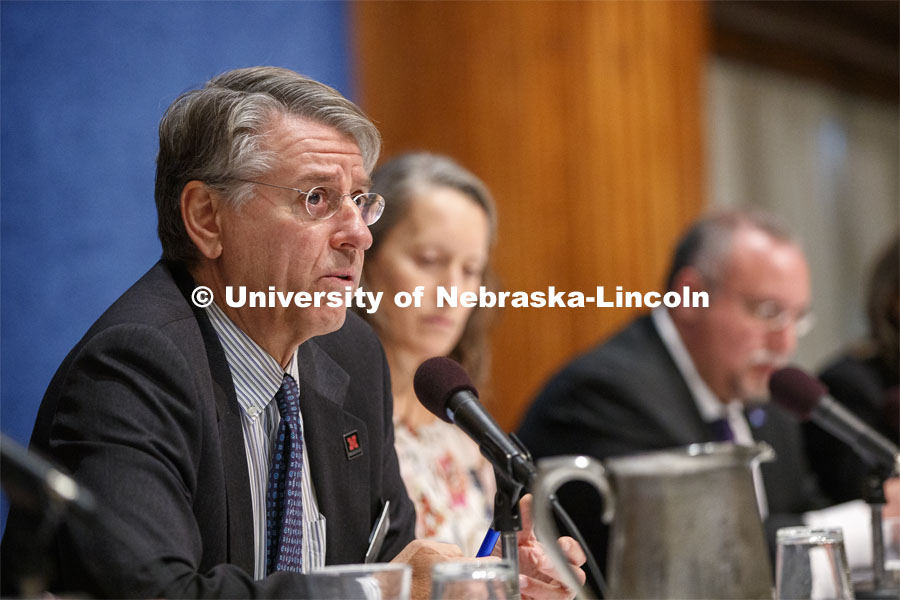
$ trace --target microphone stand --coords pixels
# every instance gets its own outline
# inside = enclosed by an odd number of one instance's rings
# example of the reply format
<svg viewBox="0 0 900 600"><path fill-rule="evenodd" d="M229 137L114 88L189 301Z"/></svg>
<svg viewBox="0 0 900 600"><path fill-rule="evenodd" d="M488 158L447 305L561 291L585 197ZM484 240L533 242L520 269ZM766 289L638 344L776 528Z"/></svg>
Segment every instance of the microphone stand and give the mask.
<svg viewBox="0 0 900 600"><path fill-rule="evenodd" d="M900 584L895 577L889 579L885 565L885 556L883 532L883 511L886 501L884 490L884 482L894 474L882 468L873 468L869 474L865 494L865 501L869 504L871 511L872 549L873 567L871 597L879 598L887 592L887 597L895 598ZM870 597L863 591L863 597ZM900 464L900 455L897 460Z"/></svg>
<svg viewBox="0 0 900 600"><path fill-rule="evenodd" d="M512 599L519 599L520 595L518 574L519 570L517 532L521 530L521 521L518 502L523 490L523 486L507 476L506 472L494 467L497 489L494 500L494 511L492 528L501 534L501 544L503 559L514 572L512 595Z"/></svg>
<svg viewBox="0 0 900 600"><path fill-rule="evenodd" d="M893 577L889 577L884 565L884 534L882 529L884 506L887 501L884 495L884 481L892 476L883 469L873 469L869 474L867 483L865 500L872 512L872 598L880 598L885 593L889 593L889 597L896 598L899 582ZM863 597L867 597L863 591Z"/></svg>
<svg viewBox="0 0 900 600"><path fill-rule="evenodd" d="M878 590L882 587L886 574L884 562L884 546L882 522L883 516L883 510L886 500L883 489L884 479L879 473L873 472L868 476L865 501L870 505L871 515L873 570L872 590Z"/></svg>
<svg viewBox="0 0 900 600"><path fill-rule="evenodd" d="M521 455L516 457L508 456L505 462L506 469L499 469L494 461L494 471L497 488L495 495L492 528L501 534L502 553L504 561L509 564L514 574L512 585L511 596L514 600L520 599L519 578L519 567L517 533L522 529L519 507L519 501L526 491L521 475L521 468L523 464L531 464L532 459L530 453L513 433L508 437L519 450Z"/></svg>

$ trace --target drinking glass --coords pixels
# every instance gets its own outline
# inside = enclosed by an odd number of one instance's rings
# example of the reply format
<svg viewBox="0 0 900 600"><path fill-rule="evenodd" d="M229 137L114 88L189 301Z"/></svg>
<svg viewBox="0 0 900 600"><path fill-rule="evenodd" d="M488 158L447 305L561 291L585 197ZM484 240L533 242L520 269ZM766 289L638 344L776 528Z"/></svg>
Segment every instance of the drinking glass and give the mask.
<svg viewBox="0 0 900 600"><path fill-rule="evenodd" d="M518 574L507 562L501 561L491 562L482 561L478 562L449 562L436 564L432 570L432 581L431 600L512 600L516 595L518 579Z"/></svg>
<svg viewBox="0 0 900 600"><path fill-rule="evenodd" d="M312 572L308 580L311 586L311 597L320 598L337 598L349 600L355 599L364 600L374 598L381 600L410 600L411 570L410 565L391 563L370 563L366 564L334 565L327 566Z"/></svg>
<svg viewBox="0 0 900 600"><path fill-rule="evenodd" d="M852 600L854 596L850 580L847 560L844 548L842 530L838 528L788 527L777 530L776 587L776 599L804 599L808 600L831 599Z"/></svg>

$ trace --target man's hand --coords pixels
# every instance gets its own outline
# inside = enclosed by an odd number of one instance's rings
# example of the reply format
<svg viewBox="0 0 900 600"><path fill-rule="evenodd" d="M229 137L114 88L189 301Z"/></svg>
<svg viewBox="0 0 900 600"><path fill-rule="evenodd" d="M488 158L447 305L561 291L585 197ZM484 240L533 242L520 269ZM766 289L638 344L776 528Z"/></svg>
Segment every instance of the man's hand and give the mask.
<svg viewBox="0 0 900 600"><path fill-rule="evenodd" d="M568 599L573 598L576 590L569 590L560 579L558 574L543 546L537 539L534 533L532 515L532 497L530 494L523 497L519 504L522 528L517 534L520 572L520 591L523 599ZM558 542L580 584L584 584L586 577L581 567L587 558L578 543L572 537L560 537ZM493 552L494 556L501 556L502 546L498 543Z"/></svg>
<svg viewBox="0 0 900 600"><path fill-rule="evenodd" d="M430 597L431 587L431 569L435 564L459 559L463 556L460 548L451 544L421 540L413 540L391 561L412 565L411 600L426 600Z"/></svg>

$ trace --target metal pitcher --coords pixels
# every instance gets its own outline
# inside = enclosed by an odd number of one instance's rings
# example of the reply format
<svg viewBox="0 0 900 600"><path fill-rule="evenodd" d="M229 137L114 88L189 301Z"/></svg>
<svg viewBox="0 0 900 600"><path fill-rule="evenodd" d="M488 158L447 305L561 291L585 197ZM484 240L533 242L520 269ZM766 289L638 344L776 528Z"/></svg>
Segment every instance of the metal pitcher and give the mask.
<svg viewBox="0 0 900 600"><path fill-rule="evenodd" d="M555 540L558 536L549 501L562 484L578 479L593 484L604 499L603 522L612 522L607 566L608 596L614 598L772 598L772 570L753 485L752 467L755 462L772 460L775 452L765 443L750 446L713 443L607 459L604 464L584 456L555 457L538 461L538 477L534 486L534 515L536 532L570 586L579 589Z"/></svg>

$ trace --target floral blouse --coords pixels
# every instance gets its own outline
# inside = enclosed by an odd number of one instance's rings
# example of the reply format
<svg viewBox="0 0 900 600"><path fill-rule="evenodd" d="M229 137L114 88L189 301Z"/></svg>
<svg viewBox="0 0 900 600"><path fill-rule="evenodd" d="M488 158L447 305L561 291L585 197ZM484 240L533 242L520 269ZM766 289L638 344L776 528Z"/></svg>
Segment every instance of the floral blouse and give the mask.
<svg viewBox="0 0 900 600"><path fill-rule="evenodd" d="M415 505L417 516L416 537L457 544L465 556L474 557L491 523L495 486L492 467L480 453L477 445L455 426L438 420L414 429L395 421L395 445L399 460L401 473L409 495Z"/></svg>

